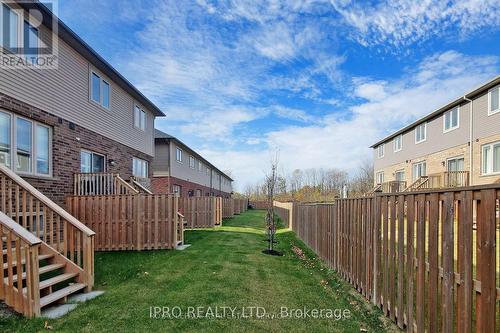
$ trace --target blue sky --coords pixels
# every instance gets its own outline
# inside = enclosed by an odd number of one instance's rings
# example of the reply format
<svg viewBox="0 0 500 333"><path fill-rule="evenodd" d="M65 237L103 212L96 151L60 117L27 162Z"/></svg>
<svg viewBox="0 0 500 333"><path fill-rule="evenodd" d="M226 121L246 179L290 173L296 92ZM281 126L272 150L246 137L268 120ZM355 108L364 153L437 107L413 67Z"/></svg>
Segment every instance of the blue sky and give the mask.
<svg viewBox="0 0 500 333"><path fill-rule="evenodd" d="M425 1L372 1L328 0L248 1L244 0L214 1L125 0L117 1L82 0L59 0L59 16L75 31L167 114L165 118L157 120L156 127L176 136L199 151L222 170L228 170L236 181L237 190L262 178L274 151L279 150L281 168L284 173L297 168L340 168L353 172L365 160L371 159L372 153L368 147L377 140L500 73L500 31L499 0Z"/></svg>

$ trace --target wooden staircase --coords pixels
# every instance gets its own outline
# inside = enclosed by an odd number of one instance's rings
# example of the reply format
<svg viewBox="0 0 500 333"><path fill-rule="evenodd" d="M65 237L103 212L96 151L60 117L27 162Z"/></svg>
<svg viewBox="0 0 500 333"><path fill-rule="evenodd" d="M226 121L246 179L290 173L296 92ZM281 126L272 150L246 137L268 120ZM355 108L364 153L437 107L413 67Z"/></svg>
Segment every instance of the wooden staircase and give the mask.
<svg viewBox="0 0 500 333"><path fill-rule="evenodd" d="M0 164L0 247L2 251L0 258L0 297L10 307L28 317L40 316L43 308L56 303L64 303L71 294L90 291L93 287L94 269L94 232L81 223L9 169Z"/></svg>
<svg viewBox="0 0 500 333"><path fill-rule="evenodd" d="M421 190L429 187L429 177L425 176L420 176L416 181L411 184L405 189L404 188L404 192L408 192Z"/></svg>

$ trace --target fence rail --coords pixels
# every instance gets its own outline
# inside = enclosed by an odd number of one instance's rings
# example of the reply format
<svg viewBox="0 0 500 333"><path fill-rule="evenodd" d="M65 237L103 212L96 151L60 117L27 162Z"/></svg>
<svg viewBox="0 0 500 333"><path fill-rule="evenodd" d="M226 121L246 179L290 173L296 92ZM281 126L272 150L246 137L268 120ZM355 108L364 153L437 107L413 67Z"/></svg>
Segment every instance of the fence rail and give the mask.
<svg viewBox="0 0 500 333"><path fill-rule="evenodd" d="M302 240L365 297L381 308L385 314L401 327L410 332L472 332L497 332L500 328L498 318L500 294L499 283L500 248L499 213L500 185L389 194L378 194L372 197L339 200L326 204L295 204L291 215L293 229Z"/></svg>
<svg viewBox="0 0 500 333"><path fill-rule="evenodd" d="M182 241L183 227L177 214L178 210L178 201L176 197L169 195L156 195L138 194L133 195L83 196L67 196L67 205L69 212L83 223L96 232L95 241L95 250L102 251L132 250L173 249Z"/></svg>

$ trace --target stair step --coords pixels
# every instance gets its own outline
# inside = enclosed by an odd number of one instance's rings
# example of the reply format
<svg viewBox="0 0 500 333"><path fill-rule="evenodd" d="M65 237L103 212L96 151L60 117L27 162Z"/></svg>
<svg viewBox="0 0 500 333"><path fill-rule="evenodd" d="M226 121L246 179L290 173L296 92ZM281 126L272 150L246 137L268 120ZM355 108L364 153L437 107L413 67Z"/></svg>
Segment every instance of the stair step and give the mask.
<svg viewBox="0 0 500 333"><path fill-rule="evenodd" d="M40 306L43 307L71 294L72 294L86 287L86 285L81 283L76 283L69 286L59 290L41 298L40 299Z"/></svg>
<svg viewBox="0 0 500 333"><path fill-rule="evenodd" d="M70 279L78 275L78 273L65 273L60 275L59 275L46 280L40 281L39 286L41 290L59 283Z"/></svg>
<svg viewBox="0 0 500 333"><path fill-rule="evenodd" d="M39 261L40 261L51 258L55 255L51 254L42 254L44 255L39 255ZM8 263L4 263L3 266L4 269L7 269L8 267ZM17 266L17 261L13 261L12 264L13 266ZM22 259L21 264L25 264L25 259Z"/></svg>
<svg viewBox="0 0 500 333"><path fill-rule="evenodd" d="M66 265L64 264L53 264L45 266L39 268L39 275L47 273L64 267ZM18 277L17 274L15 275L13 275L13 282L17 282ZM24 280L26 278L26 274L24 271L21 278ZM8 283L8 277L4 278L4 283Z"/></svg>

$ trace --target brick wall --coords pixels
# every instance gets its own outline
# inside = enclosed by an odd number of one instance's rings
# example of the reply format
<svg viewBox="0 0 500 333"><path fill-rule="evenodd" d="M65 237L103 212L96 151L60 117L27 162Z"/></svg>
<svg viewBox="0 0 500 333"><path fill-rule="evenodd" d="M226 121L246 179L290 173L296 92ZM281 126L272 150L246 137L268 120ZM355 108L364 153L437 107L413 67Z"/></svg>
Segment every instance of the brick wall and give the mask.
<svg viewBox="0 0 500 333"><path fill-rule="evenodd" d="M83 149L106 155L106 172L119 173L121 177L127 180L132 176L132 158L136 157L148 161L151 165L152 157L75 124L74 129L70 129L70 122L22 102L4 94L0 93L0 108L34 120L52 127L52 159L53 173L52 177L38 177L24 176L22 177L58 204L64 206L65 196L73 193L73 174L80 172L80 151ZM110 165L109 160L115 160L115 165Z"/></svg>
<svg viewBox="0 0 500 333"><path fill-rule="evenodd" d="M206 196L213 192L215 196L230 197L232 194L221 191L213 189L212 190L208 187L191 182L187 181L178 178L167 176L169 177L153 177L151 181L154 194L155 193L172 193L172 186L175 185L181 186L181 196L187 198L189 191L193 191L194 195L196 195L196 190L202 190L202 196Z"/></svg>

